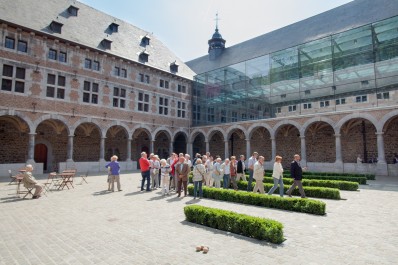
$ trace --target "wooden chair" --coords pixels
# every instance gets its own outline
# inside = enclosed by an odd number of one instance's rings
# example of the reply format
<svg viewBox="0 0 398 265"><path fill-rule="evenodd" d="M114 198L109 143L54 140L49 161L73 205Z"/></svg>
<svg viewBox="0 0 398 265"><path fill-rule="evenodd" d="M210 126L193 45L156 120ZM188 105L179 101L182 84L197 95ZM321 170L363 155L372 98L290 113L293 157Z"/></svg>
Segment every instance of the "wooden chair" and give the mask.
<svg viewBox="0 0 398 265"><path fill-rule="evenodd" d="M85 182L88 184L87 179L86 181L87 176L88 178L89 172L88 170L85 175L80 175L81 179L82 179L79 185L82 185L84 181Z"/></svg>
<svg viewBox="0 0 398 265"><path fill-rule="evenodd" d="M33 193L32 190L35 188L28 188L24 187L22 183L23 177L23 176L24 175L20 174L16 176L16 179L18 183L17 188L17 196L21 197L19 196L22 194L26 194L23 197L24 200L29 194L33 197ZM21 191L21 184L25 190Z"/></svg>
<svg viewBox="0 0 398 265"><path fill-rule="evenodd" d="M7 184L10 185L15 182L15 184L17 184L16 177L17 176L13 175L11 170L8 170L9 175L10 179L10 182Z"/></svg>
<svg viewBox="0 0 398 265"><path fill-rule="evenodd" d="M56 172L53 172L49 173L47 180L44 184L43 182L44 188L43 192L45 192L44 194L49 191L51 191L51 187L57 184L57 182L58 182L56 178L57 178Z"/></svg>

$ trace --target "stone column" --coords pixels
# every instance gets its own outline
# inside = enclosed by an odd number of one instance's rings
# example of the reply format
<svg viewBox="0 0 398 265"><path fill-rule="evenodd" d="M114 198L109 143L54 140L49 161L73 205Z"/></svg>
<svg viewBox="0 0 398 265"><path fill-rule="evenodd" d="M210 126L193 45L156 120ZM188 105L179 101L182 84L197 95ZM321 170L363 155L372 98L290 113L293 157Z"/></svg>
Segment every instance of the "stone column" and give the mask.
<svg viewBox="0 0 398 265"><path fill-rule="evenodd" d="M129 138L127 142L127 152L126 161L131 161L131 147L132 139Z"/></svg>
<svg viewBox="0 0 398 265"><path fill-rule="evenodd" d="M271 157L271 161L273 161L275 159L276 155L276 141L275 137L271 137L270 140L271 138L271 144L272 148L271 153L272 153Z"/></svg>
<svg viewBox="0 0 398 265"><path fill-rule="evenodd" d="M106 137L102 137L100 141L100 156L99 161L101 162L105 162L104 156L105 152L105 141Z"/></svg>
<svg viewBox="0 0 398 265"><path fill-rule="evenodd" d="M169 150L170 156L173 152L173 143L174 142L170 141L170 145Z"/></svg>
<svg viewBox="0 0 398 265"><path fill-rule="evenodd" d="M247 159L251 156L250 143L250 139L245 139L246 141L246 159Z"/></svg>
<svg viewBox="0 0 398 265"><path fill-rule="evenodd" d="M74 162L73 159L73 147L74 135L70 135L68 136L67 151L67 161L65 162Z"/></svg>
<svg viewBox="0 0 398 265"><path fill-rule="evenodd" d="M302 136L300 136L301 142L301 164L305 165L307 164L306 157L306 147L305 136L300 135Z"/></svg>
<svg viewBox="0 0 398 265"><path fill-rule="evenodd" d="M384 143L384 136L383 138L384 132L376 132L377 137L377 141L378 159L378 164L386 164L385 156Z"/></svg>
<svg viewBox="0 0 398 265"><path fill-rule="evenodd" d="M29 164L33 164L35 163L34 158L35 139L35 137L36 133L29 133L28 153L28 158L26 163Z"/></svg>
<svg viewBox="0 0 398 265"><path fill-rule="evenodd" d="M150 143L150 153L154 153L154 142L156 141L151 140Z"/></svg>
<svg viewBox="0 0 398 265"><path fill-rule="evenodd" d="M225 155L224 159L229 158L229 151L228 148L229 150L228 145L228 140L224 140L224 143Z"/></svg>
<svg viewBox="0 0 398 265"><path fill-rule="evenodd" d="M193 150L193 144L192 142L188 142L187 145L187 152L191 157L192 159L194 156L193 152L192 154Z"/></svg>
<svg viewBox="0 0 398 265"><path fill-rule="evenodd" d="M342 157L341 140L341 134L335 134L335 146L336 150L335 148L336 154L336 163L341 164L343 163Z"/></svg>
<svg viewBox="0 0 398 265"><path fill-rule="evenodd" d="M205 142L206 146L206 152L210 152L210 148L209 143L208 141Z"/></svg>

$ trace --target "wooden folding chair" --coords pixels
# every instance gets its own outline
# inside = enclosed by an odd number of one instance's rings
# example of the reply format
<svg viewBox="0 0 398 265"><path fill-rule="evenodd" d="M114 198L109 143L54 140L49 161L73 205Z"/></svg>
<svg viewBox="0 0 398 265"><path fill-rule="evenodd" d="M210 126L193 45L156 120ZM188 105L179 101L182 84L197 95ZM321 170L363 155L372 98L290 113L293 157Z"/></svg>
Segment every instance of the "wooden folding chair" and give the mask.
<svg viewBox="0 0 398 265"><path fill-rule="evenodd" d="M16 185L17 183L16 178L17 177L13 175L11 170L8 170L9 176L10 178L10 182L7 184L10 185L15 182Z"/></svg>
<svg viewBox="0 0 398 265"><path fill-rule="evenodd" d="M85 182L88 184L87 180L85 179L88 177L89 171L87 171L85 175L80 175L81 179L82 179L80 183L78 184L81 185L82 185L84 181Z"/></svg>
<svg viewBox="0 0 398 265"><path fill-rule="evenodd" d="M50 173L49 174L47 180L44 184L43 182L44 187L43 192L45 192L44 194L49 191L51 191L51 187L55 185L57 181L55 180L56 178L56 172L52 172Z"/></svg>
<svg viewBox="0 0 398 265"><path fill-rule="evenodd" d="M22 194L26 194L23 197L24 200L29 194L33 197L33 193L32 191L34 188L35 187L31 188L27 188L23 187L27 190L21 191L21 185L22 179L18 182L17 191L17 196L21 197L19 196Z"/></svg>

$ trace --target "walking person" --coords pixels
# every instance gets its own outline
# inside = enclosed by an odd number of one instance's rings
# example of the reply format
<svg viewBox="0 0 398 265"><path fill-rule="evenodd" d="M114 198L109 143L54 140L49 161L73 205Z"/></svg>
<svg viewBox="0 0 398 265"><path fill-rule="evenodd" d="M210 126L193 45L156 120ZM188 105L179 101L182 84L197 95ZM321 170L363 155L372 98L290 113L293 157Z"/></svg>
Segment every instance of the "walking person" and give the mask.
<svg viewBox="0 0 398 265"><path fill-rule="evenodd" d="M240 155L240 159L237 163L237 175L236 180L237 182L241 180L246 181L245 170L246 169L245 162L245 157L244 155Z"/></svg>
<svg viewBox="0 0 398 265"><path fill-rule="evenodd" d="M206 170L205 179L206 186L211 187L213 187L214 180L213 179L213 174L214 168L213 157L211 156L209 156L205 162L205 166Z"/></svg>
<svg viewBox="0 0 398 265"><path fill-rule="evenodd" d="M205 167L202 162L201 158L197 158L195 162L197 162L196 163L193 170L193 174L194 190L194 198L195 200L198 195L200 200L201 199L203 195L202 186L202 182L204 181L205 175Z"/></svg>
<svg viewBox="0 0 398 265"><path fill-rule="evenodd" d="M257 152L253 152L252 156L249 158L248 163L249 175L249 179L247 189L247 191L251 191L252 184L253 178L254 169L254 165L257 161L258 154Z"/></svg>
<svg viewBox="0 0 398 265"><path fill-rule="evenodd" d="M275 159L272 176L273 178L274 186L269 190L268 195L272 195L279 185L279 189L280 197L283 197L284 193L283 174L283 168L281 163L282 161L282 157L280 156L276 156Z"/></svg>
<svg viewBox="0 0 398 265"><path fill-rule="evenodd" d="M230 165L230 183L232 184L233 188L235 191L238 190L238 187L236 183L237 169L237 165L236 158L235 156L231 156Z"/></svg>
<svg viewBox="0 0 398 265"><path fill-rule="evenodd" d="M169 186L170 178L169 173L171 172L171 168L170 166L165 159L161 159L163 160L160 160L160 170L159 170L162 180L161 179L162 187L162 194L163 196L167 194L168 196L169 194Z"/></svg>
<svg viewBox="0 0 398 265"><path fill-rule="evenodd" d="M306 170L306 167L302 168L300 164L300 159L301 161L300 155L296 154L295 156L294 154L294 159L291 164L290 171L291 176L294 180L293 184L286 193L289 197L293 197L290 195L297 185L298 186L301 197L302 198L306 198L306 196L302 186L302 171L303 169Z"/></svg>
<svg viewBox="0 0 398 265"><path fill-rule="evenodd" d="M151 191L150 188L150 163L148 159L147 158L147 154L146 152L142 152L141 154L141 158L139 160L140 167L142 178L141 187L141 191L145 190L144 189L145 180L147 182L146 187L146 191Z"/></svg>
<svg viewBox="0 0 398 265"><path fill-rule="evenodd" d="M253 187L253 192L257 192L258 191L262 194L264 194L265 193L264 188L264 182L263 184L264 176L264 167L263 165L264 161L264 157L262 156L260 156L258 160L254 165L253 170L253 177L256 182L254 189Z"/></svg>
<svg viewBox="0 0 398 265"><path fill-rule="evenodd" d="M111 158L111 162L106 165L105 167L109 169L110 169L110 176L109 180L111 185L110 189L113 193L114 191L114 184L115 180L117 183L117 187L118 191L123 191L121 190L120 177L120 165L118 161L117 162L118 158L115 154ZM108 186L109 188L109 185Z"/></svg>
<svg viewBox="0 0 398 265"><path fill-rule="evenodd" d="M179 158L179 162L175 165L176 176L178 179L177 189L178 197L182 196L181 195L181 190L183 185L184 191L184 196L187 196L187 188L188 176L191 170L190 169L188 163L185 162L185 160L184 156L180 156Z"/></svg>
<svg viewBox="0 0 398 265"><path fill-rule="evenodd" d="M221 188L221 179L223 175L223 170L221 164L221 158L218 157L216 160L216 161L213 168L213 174L214 184L215 188Z"/></svg>
<svg viewBox="0 0 398 265"><path fill-rule="evenodd" d="M223 176L223 187L224 189L228 189L229 188L230 176L230 161L227 157L222 165L222 169L224 173Z"/></svg>
<svg viewBox="0 0 398 265"><path fill-rule="evenodd" d="M32 174L33 168L33 167L31 164L27 164L25 170L27 170L23 173L23 177L22 182L25 188L35 188L35 191L33 195L32 199L39 199L43 190L43 185L38 182Z"/></svg>
<svg viewBox="0 0 398 265"><path fill-rule="evenodd" d="M150 172L152 183L152 189L155 189L160 188L158 175L159 175L160 164L158 155L153 155L150 161Z"/></svg>

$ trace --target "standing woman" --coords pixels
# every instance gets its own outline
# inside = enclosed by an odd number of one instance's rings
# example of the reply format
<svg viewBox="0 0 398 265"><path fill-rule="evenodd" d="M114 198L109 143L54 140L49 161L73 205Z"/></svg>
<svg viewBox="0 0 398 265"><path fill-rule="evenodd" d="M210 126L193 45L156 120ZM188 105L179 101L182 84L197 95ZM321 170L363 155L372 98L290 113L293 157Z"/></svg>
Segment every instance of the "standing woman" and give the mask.
<svg viewBox="0 0 398 265"><path fill-rule="evenodd" d="M230 165L230 178L232 185L235 191L236 190L238 189L236 182L237 170L236 156L231 156Z"/></svg>
<svg viewBox="0 0 398 265"><path fill-rule="evenodd" d="M214 164L213 171L213 176L214 184L215 188L221 188L221 179L223 175L223 170L221 164L221 158L218 157L216 160L216 163Z"/></svg>
<svg viewBox="0 0 398 265"><path fill-rule="evenodd" d="M274 193L278 186L279 184L279 189L280 197L283 197L284 192L283 175L283 168L281 163L282 161L282 157L280 156L276 156L275 158L275 162L273 167L273 171L272 175L274 183L274 186L269 190L268 195L270 195Z"/></svg>
<svg viewBox="0 0 398 265"><path fill-rule="evenodd" d="M205 162L206 173L205 176L205 185L209 187L213 187L213 168L214 166L213 161L213 157L211 156L209 156Z"/></svg>
<svg viewBox="0 0 398 265"><path fill-rule="evenodd" d="M196 164L194 167L193 172L194 192L194 198L195 200L198 194L199 196L200 200L201 199L203 195L202 187L202 183L204 179L205 173L205 167L203 164L201 159L197 157Z"/></svg>
<svg viewBox="0 0 398 265"><path fill-rule="evenodd" d="M160 172L159 170L162 179L160 183L162 183L162 195L166 195L165 194L169 195L169 184L170 180L169 173L171 172L171 168L170 166L165 159L163 159L159 161L161 166L160 168Z"/></svg>
<svg viewBox="0 0 398 265"><path fill-rule="evenodd" d="M111 177L110 182L111 180L111 189L113 193L114 191L114 181L118 182L117 183L117 187L118 191L123 191L121 190L120 179L120 166L118 162L117 163L118 157L115 155L111 157L111 162L109 163L104 167L109 168L110 168Z"/></svg>

